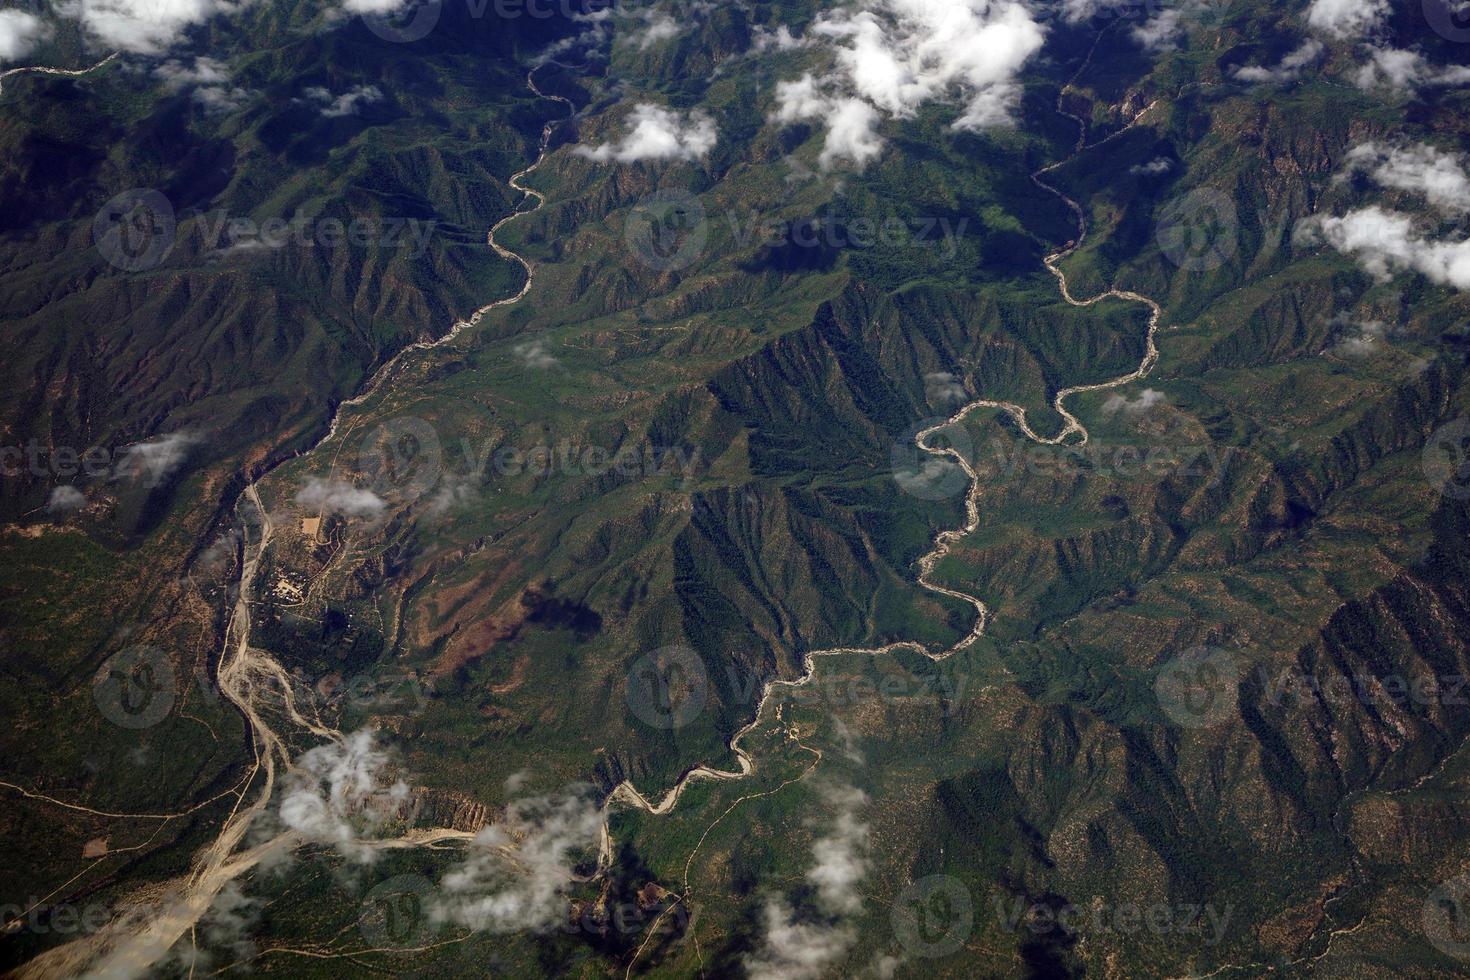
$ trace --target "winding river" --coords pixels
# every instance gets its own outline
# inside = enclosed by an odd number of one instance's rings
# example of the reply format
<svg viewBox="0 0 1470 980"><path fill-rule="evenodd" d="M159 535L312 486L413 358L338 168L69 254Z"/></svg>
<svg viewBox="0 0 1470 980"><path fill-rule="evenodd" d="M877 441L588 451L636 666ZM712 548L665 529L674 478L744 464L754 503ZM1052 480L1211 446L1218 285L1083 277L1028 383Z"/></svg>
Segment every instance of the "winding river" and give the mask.
<svg viewBox="0 0 1470 980"><path fill-rule="evenodd" d="M258 473L235 505L241 527L256 526L253 548L248 535L236 599L218 669L219 691L239 710L250 733L253 755L235 805L216 838L196 855L190 874L133 901L99 932L48 951L16 971L18 976L100 975L135 976L164 961L179 940L191 934L224 887L268 859L305 843L295 832L280 833L257 843L247 843L248 833L273 801L278 775L294 767L286 745L262 715L258 699L264 692L285 692L284 711L292 724L324 740L342 740L341 733L302 715L293 701L284 669L268 652L251 647L251 602L261 561L270 545L274 528L256 486L275 466ZM801 677L767 682L753 718L728 742L739 766L733 772L699 765L682 776L662 797L652 801L627 780L615 787L604 803L599 872L609 866L613 854L606 818L615 806L630 806L658 815L673 811L685 787L695 780L741 780L755 771L756 762L740 745L744 737L760 725L772 693L779 687L799 688L814 679L819 656L879 655L907 649L940 661L969 646L984 634L990 612L982 599L932 582L933 570L957 543L979 526L979 479L969 460L953 449L929 446L929 437L982 408L1008 413L1028 439L1055 446L1076 435L1079 445L1088 441L1087 429L1064 405L1069 395L1121 386L1146 376L1158 358L1155 337L1163 311L1157 302L1141 294L1113 288L1080 301L1072 295L1060 262L1079 248L1088 230L1083 207L1043 179L1084 149L1086 123L1061 107L1070 83L1058 97L1057 110L1077 121L1082 132L1072 156L1032 174L1032 180L1067 203L1078 219L1077 239L1044 259L1067 304L1085 307L1109 298L1145 304L1151 309L1144 357L1135 371L1110 381L1059 390L1052 401L1064 424L1056 436L1040 437L1028 424L1024 408L1012 402L974 399L944 422L916 434L918 449L957 464L969 477L963 526L938 533L933 548L918 561L918 584L931 592L970 604L977 614L971 631L954 645L936 653L917 641L902 641L875 648L843 647L805 652ZM508 182L532 203L499 220L488 233L487 242L502 258L521 264L527 276L519 293L479 308L437 340L412 343L383 365L357 396L340 403L323 438L305 452L315 452L337 435L345 410L362 404L392 378L405 357L448 344L491 310L520 302L533 287L535 270L531 262L498 243L496 233L510 221L541 208L545 196L522 182L544 162L558 122L544 126L536 159ZM472 833L442 829L418 829L401 837L368 842L369 846L390 849L469 839ZM715 824L743 801L772 793L805 776L805 772L771 790L740 797L715 819ZM543 92L535 83L536 66L527 76L527 84L537 96L573 107L568 99ZM110 57L92 68L74 72L48 68L12 69L0 78L23 70L76 75L102 66ZM687 901L690 854L681 901Z"/></svg>

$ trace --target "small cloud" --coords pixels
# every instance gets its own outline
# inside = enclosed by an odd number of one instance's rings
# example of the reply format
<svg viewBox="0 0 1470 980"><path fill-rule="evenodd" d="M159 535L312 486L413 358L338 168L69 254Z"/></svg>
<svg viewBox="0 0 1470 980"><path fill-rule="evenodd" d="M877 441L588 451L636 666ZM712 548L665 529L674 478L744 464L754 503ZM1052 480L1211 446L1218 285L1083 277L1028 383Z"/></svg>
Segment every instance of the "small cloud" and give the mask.
<svg viewBox="0 0 1470 980"><path fill-rule="evenodd" d="M1420 194L1430 204L1444 213L1457 216L1470 213L1470 175L1460 154L1441 151L1431 145L1417 144L1394 146L1370 142L1353 148L1344 159L1344 169L1336 178L1340 181L1354 174L1364 174L1381 186Z"/></svg>
<svg viewBox="0 0 1470 980"><path fill-rule="evenodd" d="M125 478L144 481L148 487L157 487L184 464L191 448L201 441L200 437L188 431L180 431L135 444L125 448L121 457L114 469L113 479Z"/></svg>
<svg viewBox="0 0 1470 980"><path fill-rule="evenodd" d="M362 841L392 818L400 815L410 800L410 788L400 779L391 779L389 755L375 746L375 733L367 728L340 739L311 749L298 758L287 773L279 815L284 825L310 842L328 845L347 857L364 863L372 860L375 852Z"/></svg>
<svg viewBox="0 0 1470 980"><path fill-rule="evenodd" d="M1417 230L1410 215L1371 206L1340 216L1311 216L1298 224L1294 239L1298 244L1308 246L1324 242L1355 259L1360 267L1380 282L1387 282L1394 273L1407 270L1417 271L1434 282L1470 291L1470 239L1434 239Z"/></svg>
<svg viewBox="0 0 1470 980"><path fill-rule="evenodd" d="M1339 216L1313 215L1297 223L1293 239L1297 244L1308 247L1324 243L1353 258L1363 270L1380 282L1387 282L1397 271L1414 270L1436 283L1470 291L1470 239L1437 238L1418 226L1414 216L1372 205ZM1462 157L1423 144L1392 147L1370 142L1350 151L1339 179L1360 172L1381 185L1420 195L1438 211L1461 218L1470 211L1470 179Z"/></svg>
<svg viewBox="0 0 1470 980"><path fill-rule="evenodd" d="M1176 8L1162 11L1146 22L1133 29L1131 35L1138 44L1148 50L1156 52L1172 51L1178 48L1178 43L1184 34L1184 28L1181 11Z"/></svg>
<svg viewBox="0 0 1470 980"><path fill-rule="evenodd" d="M1379 27L1387 14L1389 5L1388 0L1312 0L1307 15L1307 24L1315 30L1338 40L1364 37Z"/></svg>
<svg viewBox="0 0 1470 980"><path fill-rule="evenodd" d="M240 8L231 0L64 0L58 6L58 13L79 19L84 29L112 48L143 54L159 54L182 39L187 31L221 13L232 12Z"/></svg>
<svg viewBox="0 0 1470 980"><path fill-rule="evenodd" d="M360 107L383 101L385 96L377 86L369 85L358 85L335 97L328 89L318 86L307 87L302 93L308 101L316 102L322 105L321 114L324 118L338 118L358 114Z"/></svg>
<svg viewBox="0 0 1470 980"><path fill-rule="evenodd" d="M218 950L227 952L231 960L236 962L250 958L255 954L256 948L251 936L259 924L263 903L260 899L246 896L237 882L231 881L222 887L207 911L201 918L197 929L191 932L200 938L202 949L185 950L183 954L189 961L186 965L196 969L202 969L209 965L210 956L202 950Z"/></svg>
<svg viewBox="0 0 1470 980"><path fill-rule="evenodd" d="M1347 329L1331 349L1344 356L1358 358L1370 357L1382 352L1387 331L1387 325L1380 321L1372 321L1357 323L1339 318L1337 322Z"/></svg>
<svg viewBox="0 0 1470 980"><path fill-rule="evenodd" d="M53 489L46 506L47 513L54 514L62 514L73 513L86 505L86 496L75 487L64 485Z"/></svg>
<svg viewBox="0 0 1470 980"><path fill-rule="evenodd" d="M476 488L473 480L467 477L459 477L445 474L441 479L440 485L425 506L426 515L434 517L440 517L457 507L476 498Z"/></svg>
<svg viewBox="0 0 1470 980"><path fill-rule="evenodd" d="M393 14L406 6L412 0L343 0L342 7L347 13L354 14L386 16Z"/></svg>
<svg viewBox="0 0 1470 980"><path fill-rule="evenodd" d="M38 17L25 11L13 9L0 10L0 63L14 61L26 55L42 40L50 35L50 27Z"/></svg>
<svg viewBox="0 0 1470 980"><path fill-rule="evenodd" d="M1173 161L1168 158L1159 156L1143 164L1135 165L1129 168L1129 174L1134 175L1155 176L1170 172L1174 166Z"/></svg>
<svg viewBox="0 0 1470 980"><path fill-rule="evenodd" d="M752 30L752 47L757 53L770 50L785 51L796 50L810 46L810 40L805 37L794 37L788 26L782 24L773 31L759 24Z"/></svg>
<svg viewBox="0 0 1470 980"><path fill-rule="evenodd" d="M1161 405L1167 404L1166 396L1162 392L1152 389L1144 389L1133 401L1123 394L1113 394L1105 400L1100 410L1104 417L1111 417L1121 413L1128 417L1136 418L1144 415Z"/></svg>
<svg viewBox="0 0 1470 980"><path fill-rule="evenodd" d="M203 574L212 574L222 569L226 564L234 560L240 539L238 531L231 529L221 534L197 556L195 568Z"/></svg>
<svg viewBox="0 0 1470 980"><path fill-rule="evenodd" d="M1326 49L1318 39L1312 38L1307 40L1296 49L1286 55L1277 66L1271 68L1260 66L1245 66L1237 68L1234 74L1236 78L1244 81L1260 83L1283 83L1295 80L1308 67L1317 61Z"/></svg>
<svg viewBox="0 0 1470 980"><path fill-rule="evenodd" d="M501 933L545 930L566 919L567 892L578 879L577 866L594 856L602 838L604 816L589 788L574 788L564 793L512 802L502 820L480 831L469 845L464 862L445 873L441 887L428 906L429 915L438 922L453 922L477 932Z"/></svg>
<svg viewBox="0 0 1470 980"><path fill-rule="evenodd" d="M934 372L924 375L926 397L932 404L942 404L946 402L961 402L966 400L968 396L963 385L958 377L948 372Z"/></svg>
<svg viewBox="0 0 1470 980"><path fill-rule="evenodd" d="M641 50L645 50L661 42L678 36L681 32L681 24L666 12L651 10L645 10L640 13L646 23L645 27L632 36L631 40Z"/></svg>
<svg viewBox="0 0 1470 980"><path fill-rule="evenodd" d="M325 480L313 477L296 495L296 503L304 507L351 517L377 517L384 511L387 502L371 491L340 480Z"/></svg>
<svg viewBox="0 0 1470 980"><path fill-rule="evenodd" d="M251 90L232 85L229 70L223 62L203 55L193 59L192 63L173 59L164 62L154 69L154 75L162 80L167 91L177 92L192 88L192 98L211 112L232 111L244 105L254 94Z"/></svg>
<svg viewBox="0 0 1470 980"><path fill-rule="evenodd" d="M1470 81L1470 67L1458 66L1443 69L1431 65L1420 52L1412 50L1369 46L1367 50L1368 58L1355 77L1355 84L1364 91L1385 89L1392 93L1412 95L1421 87L1435 88L1462 85Z"/></svg>
<svg viewBox="0 0 1470 980"><path fill-rule="evenodd" d="M595 147L577 146L573 152L593 160L628 163L644 160L694 160L707 155L717 142L717 130L713 119L701 110L694 110L686 115L650 103L641 103L635 106L629 118L631 130L620 142Z"/></svg>
<svg viewBox="0 0 1470 980"><path fill-rule="evenodd" d="M768 896L763 912L764 934L760 948L744 963L751 980L810 980L827 974L847 953L856 940L856 931L847 919L863 910L859 886L869 871L870 826L859 817L869 798L856 788L838 785L822 789L823 802L832 819L829 829L812 843L813 864L805 877L816 889L816 915L799 915L781 895Z"/></svg>
<svg viewBox="0 0 1470 980"><path fill-rule="evenodd" d="M949 458L942 458L926 455L920 467L916 470L895 470L893 476L901 491L921 495L927 491L943 483L959 471L958 465Z"/></svg>
<svg viewBox="0 0 1470 980"><path fill-rule="evenodd" d="M512 354L518 358L525 367L535 369L549 369L559 366L560 362L557 358L549 353L545 341L537 339L520 342L511 348Z"/></svg>

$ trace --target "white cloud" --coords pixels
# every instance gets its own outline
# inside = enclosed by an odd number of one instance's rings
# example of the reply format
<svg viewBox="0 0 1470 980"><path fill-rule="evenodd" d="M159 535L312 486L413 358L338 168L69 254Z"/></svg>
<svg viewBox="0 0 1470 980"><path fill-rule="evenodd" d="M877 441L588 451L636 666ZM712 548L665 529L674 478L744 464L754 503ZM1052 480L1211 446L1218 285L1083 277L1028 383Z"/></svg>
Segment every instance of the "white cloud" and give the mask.
<svg viewBox="0 0 1470 980"><path fill-rule="evenodd" d="M549 369L560 365L559 360L549 352L545 340L532 340L522 341L511 348L512 354L518 358L525 367L533 369Z"/></svg>
<svg viewBox="0 0 1470 980"><path fill-rule="evenodd" d="M606 55L603 49L612 34L614 23L611 7L603 7L590 13L573 15L572 20L586 25L579 34L568 36L549 45L532 59L532 64L543 64L578 48L581 59L589 61L605 59ZM376 2L376 0L365 0L365 2Z"/></svg>
<svg viewBox="0 0 1470 980"><path fill-rule="evenodd" d="M1367 59L1354 78L1356 86L1366 91L1383 88L1398 93L1412 93L1417 87L1441 87L1461 85L1470 82L1470 67L1459 66L1441 69L1431 65L1421 53L1412 50L1381 47L1366 48Z"/></svg>
<svg viewBox="0 0 1470 980"><path fill-rule="evenodd" d="M1362 358L1370 357L1382 351L1388 328L1384 322L1378 321L1355 322L1345 317L1340 317L1334 320L1334 324L1345 329L1344 334L1331 346L1333 351L1347 357Z"/></svg>
<svg viewBox="0 0 1470 980"><path fill-rule="evenodd" d="M198 935L204 948L228 951L232 960L239 961L251 957L256 951L251 935L259 923L263 903L261 899L245 895L237 882L231 880L221 888L207 911L201 918L197 929L190 932ZM202 969L208 961L195 950L189 964ZM189 956L187 949L183 955Z"/></svg>
<svg viewBox="0 0 1470 980"><path fill-rule="evenodd" d="M759 53L770 50L789 51L807 47L811 44L809 38L793 36L788 26L783 24L778 26L774 31L758 24L752 31L752 48Z"/></svg>
<svg viewBox="0 0 1470 980"><path fill-rule="evenodd" d="M356 114L361 106L383 101L385 96L377 86L369 85L358 85L335 97L328 89L318 86L307 87L302 93L307 99L322 104L321 115L326 118L337 118Z"/></svg>
<svg viewBox="0 0 1470 980"><path fill-rule="evenodd" d="M1110 417L1121 412L1130 417L1138 417L1146 414L1156 407L1167 403L1167 399L1163 392L1152 389L1144 389L1136 399L1130 399L1124 394L1113 394L1105 400L1100 410L1104 417Z"/></svg>
<svg viewBox="0 0 1470 980"><path fill-rule="evenodd" d="M831 965L840 960L857 936L852 926L830 926L818 923L803 923L796 921L794 913L784 899L774 896L767 899L763 914L765 933L761 950L745 963L750 980L812 980L825 974Z"/></svg>
<svg viewBox="0 0 1470 980"><path fill-rule="evenodd" d="M1295 242L1308 246L1325 243L1357 260L1359 266L1380 281L1387 281L1396 272L1415 270L1436 283L1470 291L1470 239L1436 238L1417 227L1414 216L1373 205L1340 216L1314 215L1297 223ZM1470 213L1470 178L1462 157L1427 145L1389 146L1371 142L1355 148L1346 155L1343 175L1363 172L1380 185L1421 195L1438 211L1461 218Z"/></svg>
<svg viewBox="0 0 1470 980"><path fill-rule="evenodd" d="M949 458L939 458L926 454L918 470L894 470L893 476L902 491L909 493L921 493L937 485L959 470L958 465Z"/></svg>
<svg viewBox="0 0 1470 980"><path fill-rule="evenodd" d="M386 16L394 13L407 6L413 0L343 0L342 7L347 13L354 14Z"/></svg>
<svg viewBox="0 0 1470 980"><path fill-rule="evenodd" d="M963 385L958 377L948 372L935 372L924 375L926 397L931 403L960 402L966 400L967 394Z"/></svg>
<svg viewBox="0 0 1470 980"><path fill-rule="evenodd" d="M1136 165L1129 168L1129 174L1136 175L1155 176L1170 172L1174 167L1173 161L1165 157L1156 157L1144 164Z"/></svg>
<svg viewBox="0 0 1470 980"><path fill-rule="evenodd" d="M1440 240L1427 237L1415 229L1413 219L1408 215L1372 206L1339 217L1313 216L1297 225L1296 241L1308 245L1324 241L1343 253L1354 257L1362 268L1380 281L1386 281L1396 272L1410 270L1419 272L1434 282L1470 291L1470 240Z"/></svg>
<svg viewBox="0 0 1470 980"><path fill-rule="evenodd" d="M647 25L632 37L632 42L641 50L645 50L661 42L677 37L682 31L680 24L668 13L652 10L646 10L641 13Z"/></svg>
<svg viewBox="0 0 1470 980"><path fill-rule="evenodd" d="M1044 30L1026 6L1016 0L864 0L857 9L842 9L821 14L808 34L834 47L837 71L818 80L810 76L778 86L776 120L783 122L821 118L828 122L827 144L821 156L824 167L843 158L861 167L878 155L883 144L876 130L881 117L911 118L925 102L957 98L964 108L953 128L976 131L1008 124L1020 90L1015 76L1042 44Z"/></svg>
<svg viewBox="0 0 1470 980"><path fill-rule="evenodd" d="M180 431L151 439L126 447L114 470L113 478L142 479L148 487L156 487L166 478L179 469L186 460L191 447L200 441L199 437L187 431Z"/></svg>
<svg viewBox="0 0 1470 980"><path fill-rule="evenodd" d="M313 748L294 761L285 778L284 793L279 812L281 822L310 842L330 845L345 856L365 862L373 859L373 849L360 839L381 827L386 821L400 814L411 797L408 786L400 779L389 780L390 761L387 753L374 746L374 732L366 728L341 739Z"/></svg>
<svg viewBox="0 0 1470 980"><path fill-rule="evenodd" d="M1136 6L1136 0L1063 0L1061 11L1063 20L1070 24L1076 24L1100 14L1128 10Z"/></svg>
<svg viewBox="0 0 1470 980"><path fill-rule="evenodd" d="M599 161L613 160L624 163L654 159L660 160L675 159L692 160L705 156L717 143L717 131L714 121L703 111L695 110L686 116L654 104L639 103L629 117L632 129L620 142L596 147L577 146L575 153Z"/></svg>
<svg viewBox="0 0 1470 980"><path fill-rule="evenodd" d="M154 74L163 81L166 90L176 92L192 88L192 98L211 111L231 111L245 104L255 94L250 90L232 85L229 70L223 62L206 56L198 56L190 62L173 59L164 62L154 69Z"/></svg>
<svg viewBox="0 0 1470 980"><path fill-rule="evenodd" d="M813 863L805 877L816 889L817 916L799 917L784 898L775 894L767 898L763 912L764 932L761 948L746 960L745 967L752 980L809 980L826 974L844 956L856 940L856 931L845 919L862 910L862 898L858 888L871 866L867 854L870 842L870 827L860 819L860 812L867 802L866 795L852 787L834 786L823 790L824 803L833 815L829 830L812 843Z"/></svg>
<svg viewBox="0 0 1470 980"><path fill-rule="evenodd" d="M387 505L383 499L371 491L340 480L325 480L313 477L297 494L296 501L301 506L352 517L375 517L382 513Z"/></svg>
<svg viewBox="0 0 1470 980"><path fill-rule="evenodd" d="M1339 179L1355 173L1364 173L1381 186L1414 192L1425 197L1429 204L1447 214L1462 215L1470 212L1470 177L1466 171L1464 159L1461 155L1441 151L1432 146L1421 144L1394 147L1370 141L1354 148L1344 158L1344 170Z"/></svg>
<svg viewBox="0 0 1470 980"><path fill-rule="evenodd" d="M814 864L806 876L817 887L817 901L824 911L833 914L853 914L861 910L862 900L858 887L868 871L867 850L870 827L858 818L859 811L867 802L867 796L859 790L849 787L834 787L823 792L824 800L834 814L833 825L829 832L815 841L812 846Z"/></svg>
<svg viewBox="0 0 1470 980"><path fill-rule="evenodd" d="M25 11L10 9L0 10L0 62L13 61L29 53L39 41L49 35L50 31L49 25L34 15Z"/></svg>
<svg viewBox="0 0 1470 980"><path fill-rule="evenodd" d="M445 874L439 891L428 905L429 914L438 921L452 922L477 931L498 933L547 929L566 918L566 892L577 879L576 864L595 852L601 839L604 818L590 791L574 790L561 794L512 802L503 820L480 831L471 843L464 862Z"/></svg>
<svg viewBox="0 0 1470 980"><path fill-rule="evenodd" d="M1261 66L1243 66L1235 70L1235 77L1244 81L1270 83L1279 83L1295 80L1308 67L1318 60L1325 50L1324 44L1314 38L1309 38L1298 47L1283 57L1280 63L1272 68Z"/></svg>
<svg viewBox="0 0 1470 980"><path fill-rule="evenodd" d="M218 13L239 11L249 0L99 0L68 0L57 7L59 13L79 19L86 30L113 48L144 54L159 54L180 39L188 28L203 23Z"/></svg>
<svg viewBox="0 0 1470 980"><path fill-rule="evenodd" d="M1310 27L1336 39L1362 38L1381 25L1388 11L1389 5L1388 0L1313 0L1307 14L1307 20Z"/></svg>
<svg viewBox="0 0 1470 980"><path fill-rule="evenodd" d="M857 98L843 98L835 101L826 115L828 128L825 144L818 160L823 168L830 167L837 159L849 159L860 169L882 153L882 140L876 133L877 111L869 104Z"/></svg>
<svg viewBox="0 0 1470 980"><path fill-rule="evenodd" d="M85 495L74 487L65 485L55 487L49 497L46 507L47 513L60 514L75 512L87 504Z"/></svg>
<svg viewBox="0 0 1470 980"><path fill-rule="evenodd" d="M823 117L830 101L821 93L818 82L812 74L806 73L796 80L778 82L776 86L777 109L773 117L777 122L788 123Z"/></svg>
<svg viewBox="0 0 1470 980"><path fill-rule="evenodd" d="M1177 9L1168 9L1160 12L1143 24L1133 29L1130 36L1145 49L1158 52L1177 49L1179 40L1185 34L1181 11Z"/></svg>

